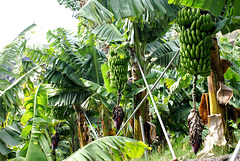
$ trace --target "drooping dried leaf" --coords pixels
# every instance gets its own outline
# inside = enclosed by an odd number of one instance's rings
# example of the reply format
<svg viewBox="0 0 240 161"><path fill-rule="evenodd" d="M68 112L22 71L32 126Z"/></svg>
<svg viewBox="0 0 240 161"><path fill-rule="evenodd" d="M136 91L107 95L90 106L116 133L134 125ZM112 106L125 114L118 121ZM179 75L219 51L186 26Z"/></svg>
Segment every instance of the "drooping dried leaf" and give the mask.
<svg viewBox="0 0 240 161"><path fill-rule="evenodd" d="M213 146L214 145L223 146L227 143L224 134L224 128L223 121L221 115L222 114L213 114L215 115L210 115L208 116L209 128L209 133L205 139L204 143L204 147L202 151L198 154L198 157L205 156L210 154L209 152L212 150Z"/></svg>
<svg viewBox="0 0 240 161"><path fill-rule="evenodd" d="M115 136L116 134L116 132L114 128L113 127L111 131L109 131L108 135L111 136Z"/></svg>
<svg viewBox="0 0 240 161"><path fill-rule="evenodd" d="M202 121L203 124L206 125L207 125L208 121L208 115L209 113L208 108L208 104L206 96L207 98L208 96L208 94L202 94L201 101L199 109L199 113L201 117Z"/></svg>
<svg viewBox="0 0 240 161"><path fill-rule="evenodd" d="M190 142L192 146L193 150L195 154L197 153L201 145L202 141L202 136L203 126L201 118L198 111L196 109L192 109L188 117L188 124L190 136Z"/></svg>
<svg viewBox="0 0 240 161"><path fill-rule="evenodd" d="M223 59L220 60L220 65L223 71L223 75L225 73L230 66L232 66L232 64L229 60Z"/></svg>
<svg viewBox="0 0 240 161"><path fill-rule="evenodd" d="M94 140L90 133L91 133L91 131L89 127L88 129L87 123L85 120L83 127L83 137L84 145L85 145L92 142L93 140L94 142Z"/></svg>
<svg viewBox="0 0 240 161"><path fill-rule="evenodd" d="M230 87L226 86L223 82L218 82L219 88L219 90L217 92L217 98L219 103L224 105L226 106L231 99L233 95L233 91Z"/></svg>
<svg viewBox="0 0 240 161"><path fill-rule="evenodd" d="M155 142L157 140L156 133L156 125L150 122L147 122L150 128L150 134L149 132L150 136L151 142Z"/></svg>

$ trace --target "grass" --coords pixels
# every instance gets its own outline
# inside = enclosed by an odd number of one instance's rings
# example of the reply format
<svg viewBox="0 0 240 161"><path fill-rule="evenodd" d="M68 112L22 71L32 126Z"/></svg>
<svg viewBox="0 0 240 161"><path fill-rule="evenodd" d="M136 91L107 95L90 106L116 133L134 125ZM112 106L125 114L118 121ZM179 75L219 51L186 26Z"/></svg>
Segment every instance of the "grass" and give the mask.
<svg viewBox="0 0 240 161"><path fill-rule="evenodd" d="M194 159L198 158L197 155L195 155L189 142L189 137L179 137L172 141L172 146L175 154L178 160L190 159ZM173 157L167 144L166 147L153 147L153 149L150 153L148 150L148 161L168 161L173 160ZM213 149L214 156L217 157L222 156L228 154L228 149L226 148L215 146ZM142 157L138 159L134 159L134 161L145 161L145 156L143 155ZM200 150L198 151L201 151L203 147L203 145Z"/></svg>

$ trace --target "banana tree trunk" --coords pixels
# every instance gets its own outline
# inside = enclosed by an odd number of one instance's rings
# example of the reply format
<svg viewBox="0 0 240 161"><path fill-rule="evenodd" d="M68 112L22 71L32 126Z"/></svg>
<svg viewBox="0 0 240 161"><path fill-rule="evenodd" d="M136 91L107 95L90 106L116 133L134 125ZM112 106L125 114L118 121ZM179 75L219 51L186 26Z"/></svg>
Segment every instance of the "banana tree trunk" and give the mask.
<svg viewBox="0 0 240 161"><path fill-rule="evenodd" d="M227 113L228 115L227 109L228 111L227 104L230 99L231 99L233 92L230 91L230 92L225 89L227 88L223 88L221 87L225 87L224 78L224 74L231 65L230 61L224 59L220 59L219 48L217 41L216 36L213 36L212 39L213 44L211 52L212 54L212 72L210 76L207 78L208 82L209 102L210 108L209 112L210 116L217 114L221 114L224 123L228 122L227 121ZM227 138L227 136L228 130L227 125L224 129L224 133ZM208 117L208 125L212 125L211 120L212 117ZM220 98L224 98L225 100L224 101ZM227 140L229 140L228 137Z"/></svg>
<svg viewBox="0 0 240 161"><path fill-rule="evenodd" d="M142 137L140 123L139 116L141 116L143 120L145 132L146 132L146 128L148 117L148 110L147 101L145 100L142 104L139 109L136 113L134 119L134 139L141 140L142 140ZM134 107L138 107L136 106L142 101L146 94L146 90L144 91L139 93L135 96L134 97ZM137 75L140 74L139 69L136 62L132 65L133 71L132 70L133 78L135 81L141 78ZM147 136L146 134L145 136Z"/></svg>
<svg viewBox="0 0 240 161"><path fill-rule="evenodd" d="M200 110L203 110L207 111L210 113L203 114L201 118L205 118L205 125L207 125L209 129L209 133L206 137L204 143L204 147L198 155L198 157L208 154L212 149L216 145L221 146L225 146L227 142L232 142L232 137L229 132L229 127L227 124L228 116L228 110L227 105L232 96L233 92L225 85L224 80L224 74L231 65L230 61L224 59L220 59L219 48L217 41L216 36L212 36L212 42L211 53L212 55L211 60L212 70L211 75L207 78L208 82L208 98L205 100L209 100L209 103L207 102L204 103L204 98L200 106ZM210 107L208 109L208 103Z"/></svg>
<svg viewBox="0 0 240 161"><path fill-rule="evenodd" d="M111 126L109 120L110 122L110 117L108 113L104 107L102 107L101 109L100 107L101 113L101 121L103 136L107 136L109 135L111 130Z"/></svg>
<svg viewBox="0 0 240 161"><path fill-rule="evenodd" d="M141 140L142 140L142 136L141 131L139 116L141 116L143 120L144 127L144 131L146 132L145 136L148 136L147 131L148 112L149 112L148 106L148 102L146 99L142 104L139 109L136 113L134 119L134 127L133 131L134 135L134 139ZM135 49L135 53L143 70L143 72L145 71L145 67L144 58L146 47L146 43L142 42L140 42L139 31L136 23L134 23L134 37ZM137 63L132 60L131 63L132 61L131 67L132 65L132 74L133 82L142 78L140 70ZM146 94L146 90L144 91L139 93L135 96L134 97L134 107L138 107L137 106L142 100Z"/></svg>
<svg viewBox="0 0 240 161"><path fill-rule="evenodd" d="M209 97L210 111L210 115L217 114L218 114L218 110L219 112L217 102L216 92L216 88L214 80L214 73L212 72L210 76L207 78L208 82L208 89Z"/></svg>
<svg viewBox="0 0 240 161"><path fill-rule="evenodd" d="M226 116L226 111L224 106L226 106L228 102L224 102L224 103L220 101L220 95L217 95L221 89L219 88L224 84L224 74L231 65L231 62L227 60L223 59L220 59L219 49L219 45L218 47L216 36L213 36L212 39L213 44L211 52L212 52L212 72L210 76L208 78L208 86L209 94L210 110L210 114L216 114L220 113L223 115L221 116ZM230 100L231 96L231 94L229 93L225 93L225 97L228 98L229 98L228 101Z"/></svg>
<svg viewBox="0 0 240 161"><path fill-rule="evenodd" d="M77 105L74 105L74 107L77 117L77 124L78 134L78 138L80 146L81 149L84 145L85 145L83 135L83 131L84 133L83 127L85 119L85 117L83 111L82 112L81 107L79 104L75 104Z"/></svg>

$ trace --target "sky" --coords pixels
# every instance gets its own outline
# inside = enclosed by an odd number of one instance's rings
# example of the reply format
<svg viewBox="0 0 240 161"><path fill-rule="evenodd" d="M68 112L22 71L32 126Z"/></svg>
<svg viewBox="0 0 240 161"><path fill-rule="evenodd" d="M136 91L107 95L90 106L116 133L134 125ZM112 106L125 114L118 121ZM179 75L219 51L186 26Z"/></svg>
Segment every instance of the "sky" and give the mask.
<svg viewBox="0 0 240 161"><path fill-rule="evenodd" d="M12 42L22 31L33 23L38 25L33 29L34 33L30 35L29 44L41 44L46 43L46 34L48 30L53 30L59 27L62 27L68 30L75 32L77 31L77 26L78 20L73 17L74 13L69 9L64 6L59 5L58 0L1 0L0 3L0 50L6 45Z"/></svg>

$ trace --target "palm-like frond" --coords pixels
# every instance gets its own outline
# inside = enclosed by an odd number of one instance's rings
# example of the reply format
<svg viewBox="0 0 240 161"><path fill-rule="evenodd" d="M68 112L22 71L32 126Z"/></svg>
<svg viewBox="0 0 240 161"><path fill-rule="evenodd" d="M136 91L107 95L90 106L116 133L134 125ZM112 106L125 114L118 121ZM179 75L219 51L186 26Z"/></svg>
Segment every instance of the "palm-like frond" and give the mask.
<svg viewBox="0 0 240 161"><path fill-rule="evenodd" d="M82 17L96 24L99 24L111 22L113 17L114 16L117 20L125 18L138 17L145 12L146 9L150 11L154 11L155 10L159 12L161 14L167 14L168 16L172 16L176 14L176 6L168 4L167 0L142 0L138 1L118 0L102 0L100 5L96 0L91 0L82 8L81 8L77 15L77 16Z"/></svg>
<svg viewBox="0 0 240 161"><path fill-rule="evenodd" d="M84 85L90 89L91 90L95 92L93 93L96 93L102 96L103 97L108 97L112 98L116 96L112 93L108 93L106 88L98 84L88 80L82 78L81 80L83 81Z"/></svg>
<svg viewBox="0 0 240 161"><path fill-rule="evenodd" d="M18 71L22 64L22 59L24 56L24 54L26 47L27 40L25 39L25 35L36 26L36 24L32 24L25 29L15 38L11 44L7 45L4 47L2 52L0 52L0 58L1 56L0 63L0 68L4 70L0 71L1 75L0 74L1 78L5 76L3 74L7 75L11 73L10 72L6 73L4 71L5 70L11 71L12 72L13 70ZM16 71L15 73L17 73Z"/></svg>
<svg viewBox="0 0 240 161"><path fill-rule="evenodd" d="M123 156L130 158L137 158L142 156L145 150L145 148L150 149L147 145L140 141L139 141L125 137L117 136L106 136L108 137L101 138L95 141L94 141L80 149L73 154L64 161L87 160L97 160L102 161L106 160L110 161L117 160L123 160Z"/></svg>
<svg viewBox="0 0 240 161"><path fill-rule="evenodd" d="M84 74L83 78L85 78L89 80L97 83L101 85L103 85L103 80L101 70L101 66L105 61L106 63L106 58L105 54L96 48L95 47L91 47L90 51L88 53L88 58L84 63L82 67L84 70L85 71Z"/></svg>
<svg viewBox="0 0 240 161"><path fill-rule="evenodd" d="M26 71L22 71L23 67L23 61L24 53L26 49L26 44L27 40L25 38L26 33L36 26L35 24L32 24L24 30L16 37L12 43L4 47L2 52L0 52L0 111L2 112L1 119L5 120L5 116L7 110L13 110L17 111L19 107L21 104L21 99L23 96L22 85L28 80L33 77L37 75L37 70L40 68L34 68L25 73L24 72Z"/></svg>
<svg viewBox="0 0 240 161"><path fill-rule="evenodd" d="M93 34L94 34L100 39L104 41L110 42L114 41L116 42L121 41L119 42L124 41L124 38L117 28L112 24L103 24L98 26L93 30Z"/></svg>
<svg viewBox="0 0 240 161"><path fill-rule="evenodd" d="M47 83L49 83L63 87L68 86L79 85L81 86L82 84L80 80L81 76L82 76L78 70L82 64L80 61L80 65L75 63L79 63L79 59L77 57L74 61L74 53L69 56L69 60L65 58L64 59L58 58L58 55L55 56L51 48L48 49L41 50L39 49L28 49L26 53L27 56L31 58L34 62L39 64L45 66L45 67L47 71L45 75L45 79ZM70 60L72 63L67 64ZM72 65L74 66L72 68L71 64Z"/></svg>
<svg viewBox="0 0 240 161"><path fill-rule="evenodd" d="M27 32L28 32L37 26L34 22L33 24L32 24L23 30L17 37L16 39L15 37L15 41L17 38L24 38Z"/></svg>
<svg viewBox="0 0 240 161"><path fill-rule="evenodd" d="M102 5L96 0L89 0L86 5L82 7L79 11L76 16L82 17L94 23L98 24L102 24L107 22L111 22L113 18L113 14Z"/></svg>
<svg viewBox="0 0 240 161"><path fill-rule="evenodd" d="M158 65L165 67L166 67L171 60L172 58L176 53L179 49L179 44L177 40L173 40L175 41L171 41L164 43L163 44L157 41L156 41L152 43L147 44L147 49L150 53L150 56L148 58L149 62L152 58L154 59L153 62ZM177 56L175 60L174 60L172 64L173 66L177 66L179 62L179 56Z"/></svg>
<svg viewBox="0 0 240 161"><path fill-rule="evenodd" d="M21 136L20 138L21 128L19 124L14 124L9 126L8 126L4 128L0 129L0 153L3 155L5 155L11 152L12 150L7 147L6 145L13 146L15 146L21 142Z"/></svg>
<svg viewBox="0 0 240 161"><path fill-rule="evenodd" d="M78 4L81 2L73 0L68 1L70 0L57 0L60 5L64 5L68 8L69 8L74 11L78 10L77 11L79 10L81 6ZM88 0L84 0L82 1L86 1Z"/></svg>
<svg viewBox="0 0 240 161"><path fill-rule="evenodd" d="M42 49L29 49L27 54L32 60L45 66L46 70L45 78L45 82L53 85L59 89L55 96L49 98L50 105L55 106L66 106L71 105L77 103L81 103L89 96L89 92L82 82L80 78L84 78L102 85L103 81L101 70L101 64L103 64L106 59L105 54L101 52L94 46L92 41L91 41L83 46L73 38L72 34L67 31L60 28L52 32L53 31L49 31L48 34L49 47Z"/></svg>
<svg viewBox="0 0 240 161"><path fill-rule="evenodd" d="M23 116L21 122L25 122L25 123L31 118L32 118L32 122L30 140L26 156L26 160L30 161L31 160L46 160L50 161L52 160L51 153L48 140L47 140L45 135L40 131L40 126L39 126L41 122L48 122L46 117L45 116L45 107L47 106L48 100L47 102L48 97L47 92L47 87L41 84L31 96L27 98L24 104L28 112L25 113L25 116Z"/></svg>
<svg viewBox="0 0 240 161"><path fill-rule="evenodd" d="M1 111L5 111L11 109L12 109L13 106L15 110L18 110L19 106L23 103L21 103L21 99L23 96L23 91L21 86L28 80L30 80L38 75L39 73L40 68L38 67L34 67L36 68L33 68L29 71L16 80L12 83L10 83L1 79L0 82L0 109ZM2 118L4 121L5 117L5 115L1 115L3 118Z"/></svg>
<svg viewBox="0 0 240 161"><path fill-rule="evenodd" d="M101 1L102 5L95 0L90 0L83 8L82 7L77 15L77 16L82 17L86 19L96 23L96 24L100 24L104 22L109 22L112 20L112 16L114 15L115 19L119 19L131 17L137 17L144 13L146 9L150 10L151 11L157 10L158 11L162 14L167 14L172 16L172 15L176 14L175 10L176 6L171 5L170 6L166 0L151 0L153 1L147 0L134 1L122 0L123 1L117 0L103 0ZM101 12L99 11L102 10ZM113 13L112 15L111 12Z"/></svg>
<svg viewBox="0 0 240 161"><path fill-rule="evenodd" d="M234 1L222 0L220 3L219 0L203 0L199 1L179 0L168 0L169 3L172 3L178 5L183 5L191 7L198 8L205 10L210 10L212 14L218 17L220 14L224 12L224 15L235 16L240 16L240 8L239 3L238 1Z"/></svg>
<svg viewBox="0 0 240 161"><path fill-rule="evenodd" d="M145 12L146 9L150 11L154 11L155 10L159 12L161 14L166 14L170 16L172 16L176 13L173 9L177 7L176 6L170 5L168 4L167 0L150 0L130 1L126 0L122 1L118 0L111 0L109 1L108 2L108 9L112 11L113 12L116 19L118 19L130 17L137 17Z"/></svg>
<svg viewBox="0 0 240 161"><path fill-rule="evenodd" d="M89 92L82 89L77 90L75 89L77 91L68 91L70 92L65 91L58 93L51 97L49 97L49 105L52 106L66 106L74 104L79 104L83 103L84 99L85 101L86 99L90 94Z"/></svg>

